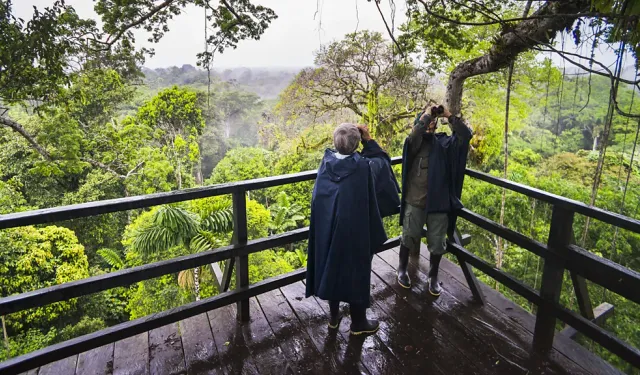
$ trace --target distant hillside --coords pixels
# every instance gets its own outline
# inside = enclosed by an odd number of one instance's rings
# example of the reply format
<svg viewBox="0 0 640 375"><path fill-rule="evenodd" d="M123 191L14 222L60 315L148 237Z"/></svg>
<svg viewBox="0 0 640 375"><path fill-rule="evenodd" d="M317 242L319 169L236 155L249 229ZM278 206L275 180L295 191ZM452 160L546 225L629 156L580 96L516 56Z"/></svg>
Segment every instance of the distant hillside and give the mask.
<svg viewBox="0 0 640 375"><path fill-rule="evenodd" d="M221 81L234 82L240 87L247 91L252 92L258 95L263 99L274 99L285 89L296 75L302 69L288 68L232 68L234 69L214 70L211 71L211 78L212 82ZM174 67L152 69L142 68L145 75L145 83L150 89L155 90L174 85L187 85L205 88L208 82L207 72L188 64L186 64L181 67L172 66Z"/></svg>

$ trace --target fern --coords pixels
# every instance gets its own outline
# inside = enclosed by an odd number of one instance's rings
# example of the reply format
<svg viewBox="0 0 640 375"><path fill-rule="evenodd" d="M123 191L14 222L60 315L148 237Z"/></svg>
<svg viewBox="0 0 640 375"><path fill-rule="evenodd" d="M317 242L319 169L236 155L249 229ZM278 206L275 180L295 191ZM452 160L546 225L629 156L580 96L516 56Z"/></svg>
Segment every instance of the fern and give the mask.
<svg viewBox="0 0 640 375"><path fill-rule="evenodd" d="M118 253L114 250L106 248L97 250L97 254L101 256L105 262L106 262L113 268L118 270L125 268L124 262Z"/></svg>

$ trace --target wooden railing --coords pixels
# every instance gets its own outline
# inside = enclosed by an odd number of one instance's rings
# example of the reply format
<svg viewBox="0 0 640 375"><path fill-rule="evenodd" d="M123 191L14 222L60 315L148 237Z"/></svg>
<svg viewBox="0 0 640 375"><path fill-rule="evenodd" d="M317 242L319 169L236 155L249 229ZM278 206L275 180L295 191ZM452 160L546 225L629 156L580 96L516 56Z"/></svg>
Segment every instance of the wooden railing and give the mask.
<svg viewBox="0 0 640 375"><path fill-rule="evenodd" d="M249 285L247 255L265 250L304 240L308 237L308 228L303 228L270 237L247 241L246 195L248 191L313 180L317 177L315 171L299 173L149 195L108 200L11 214L0 216L0 229L62 221L127 210L228 194L232 194L234 229L232 245L194 254L126 269L0 299L0 316L118 287L201 266L226 261L225 270L217 270L217 283L222 293L215 296L117 325L41 349L0 363L0 374L17 374L45 364L206 312L233 303L237 303L237 318L242 321L249 321L249 298L304 279L306 270L302 269ZM545 245L509 229L466 209L461 212L460 217L544 258L543 280L540 292L531 288L466 250L464 246L469 240L468 236L453 235L448 243L448 251L456 256L474 296L479 303L484 303L482 291L473 273L474 266L538 306L534 336L534 347L543 354L552 347L556 319L560 319L635 366L640 367L640 354L637 349L623 342L594 323L593 311L586 293L585 278L640 304L640 274L597 256L571 244L573 215L579 213L640 234L640 222L635 220L523 185L467 169L468 176L527 195L554 205L549 242ZM577 314L558 304L564 269L572 273L582 315ZM399 237L387 241L377 252L383 251L399 245ZM236 288L232 291L226 291L230 284L233 268L236 276ZM392 164L401 164L401 157L392 158Z"/></svg>

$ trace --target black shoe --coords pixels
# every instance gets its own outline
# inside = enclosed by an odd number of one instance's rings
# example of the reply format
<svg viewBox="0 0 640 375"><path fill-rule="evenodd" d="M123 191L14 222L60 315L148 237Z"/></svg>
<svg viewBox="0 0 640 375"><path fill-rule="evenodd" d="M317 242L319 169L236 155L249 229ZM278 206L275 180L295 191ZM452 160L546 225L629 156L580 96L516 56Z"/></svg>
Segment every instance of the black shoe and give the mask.
<svg viewBox="0 0 640 375"><path fill-rule="evenodd" d="M407 289L411 288L411 281L407 271L409 260L409 254L410 250L405 246L401 244L399 251L399 264L397 270L397 278L398 282L402 287Z"/></svg>
<svg viewBox="0 0 640 375"><path fill-rule="evenodd" d="M442 289L439 282L438 281L437 276L435 277L429 277L428 282L428 289L430 294L434 296L440 296Z"/></svg>
<svg viewBox="0 0 640 375"><path fill-rule="evenodd" d="M443 255L437 255L431 254L430 261L430 265L428 283L428 287L429 293L434 296L438 296L441 294L442 290L440 283L438 281L438 276L439 266L442 256Z"/></svg>
<svg viewBox="0 0 640 375"><path fill-rule="evenodd" d="M379 328L379 320L370 320L366 318L366 308L357 306L350 305L352 322L350 329L350 333L353 335L364 335L372 334L377 332Z"/></svg>
<svg viewBox="0 0 640 375"><path fill-rule="evenodd" d="M343 316L339 308L339 302L337 301L331 301L329 302L330 310L330 320L328 324L329 329L337 329L339 326Z"/></svg>
<svg viewBox="0 0 640 375"><path fill-rule="evenodd" d="M360 323L361 324L355 325L352 321L350 332L353 335L364 335L373 334L377 332L379 328L379 321L374 319L374 320L365 319L365 321Z"/></svg>

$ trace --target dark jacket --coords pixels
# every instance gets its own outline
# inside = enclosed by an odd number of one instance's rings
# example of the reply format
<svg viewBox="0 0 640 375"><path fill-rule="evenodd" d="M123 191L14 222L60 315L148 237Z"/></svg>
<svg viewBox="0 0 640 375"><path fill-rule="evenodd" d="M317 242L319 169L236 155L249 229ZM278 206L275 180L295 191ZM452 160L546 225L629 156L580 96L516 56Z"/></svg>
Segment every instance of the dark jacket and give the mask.
<svg viewBox="0 0 640 375"><path fill-rule="evenodd" d="M391 167L391 159L388 155L378 144L375 140L370 140L363 143L363 148L360 154L369 160L373 176L376 195L381 218L400 213L400 189L395 176Z"/></svg>
<svg viewBox="0 0 640 375"><path fill-rule="evenodd" d="M473 132L463 123L461 119L454 116L449 117L449 124L453 131L451 137L444 133L437 133L431 136L425 133L426 125L432 120L429 115L424 121L420 121L421 113L415 118L414 127L414 136L422 136L422 142L431 142L431 148L429 158L427 184L427 200L426 213L450 213L460 210L463 206L460 200L470 140ZM400 217L400 226L403 221L408 173L413 161L409 146L409 137L404 142L402 170L402 199Z"/></svg>
<svg viewBox="0 0 640 375"><path fill-rule="evenodd" d="M327 150L319 168L312 196L308 248L306 287L306 297L314 295L326 300L334 300L357 304L369 304L370 290L371 260L372 254L388 239L379 214L369 161L357 153L343 159L335 158L333 150Z"/></svg>

